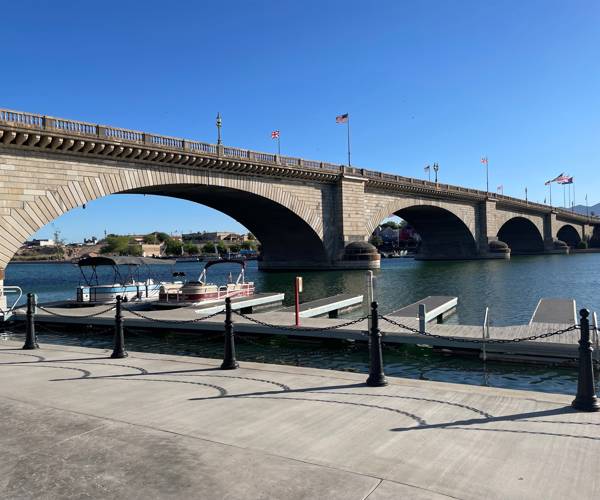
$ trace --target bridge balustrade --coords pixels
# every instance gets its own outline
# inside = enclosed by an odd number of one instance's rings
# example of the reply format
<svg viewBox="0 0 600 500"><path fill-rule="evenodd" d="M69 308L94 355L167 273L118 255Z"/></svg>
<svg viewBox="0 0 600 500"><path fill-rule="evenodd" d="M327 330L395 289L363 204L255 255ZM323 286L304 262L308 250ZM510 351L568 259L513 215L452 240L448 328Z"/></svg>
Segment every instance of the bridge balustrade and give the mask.
<svg viewBox="0 0 600 500"><path fill-rule="evenodd" d="M218 145L152 134L121 128L104 126L80 121L57 118L31 113L0 109L0 121L28 128L61 131L76 135L97 137L141 144L147 144L218 156L220 152ZM431 189L470 194L484 199L490 196L514 206L540 209L546 211L550 208L559 215L578 217L584 220L599 221L598 217L588 217L563 209L500 194L492 193L470 188L436 183L430 181L405 177L354 167L265 153L230 147L221 147L222 155L226 157L255 160L264 163L270 163L284 166L324 170L361 175L370 179L380 179L410 185L421 185Z"/></svg>

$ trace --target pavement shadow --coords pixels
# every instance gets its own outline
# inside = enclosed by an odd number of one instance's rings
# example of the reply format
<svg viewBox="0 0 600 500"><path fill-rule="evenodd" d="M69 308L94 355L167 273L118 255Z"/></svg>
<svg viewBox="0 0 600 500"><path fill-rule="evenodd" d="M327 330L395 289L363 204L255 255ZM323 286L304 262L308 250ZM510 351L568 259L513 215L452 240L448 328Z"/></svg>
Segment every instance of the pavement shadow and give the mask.
<svg viewBox="0 0 600 500"><path fill-rule="evenodd" d="M365 383L354 383L351 384L311 387L293 389L287 388L289 389L270 391L259 391L228 395L227 398L237 398L263 396L274 396L280 394L285 394L287 395L297 393L317 393L326 391L330 391L342 389L359 388L365 388ZM197 401L215 399L215 397L202 397L198 398L190 398L189 401ZM243 377L234 377L237 378L245 378Z"/></svg>
<svg viewBox="0 0 600 500"><path fill-rule="evenodd" d="M86 379L90 380L99 379L105 379L125 377L136 377L154 375L174 375L183 374L208 372L217 371L221 371L220 367L212 367L210 368L193 369L183 370L176 370L164 371L148 372L137 374L104 375L100 376L87 377ZM98 358L106 360L111 358Z"/></svg>
<svg viewBox="0 0 600 500"><path fill-rule="evenodd" d="M561 415L572 415L580 413L570 406L562 407L544 410L519 413L492 417L457 420L435 424L430 424L413 427L408 427L389 429L393 432L403 432L419 430L436 429L441 429L450 430L454 429L483 431L488 432L501 432L547 436L562 437L600 441L600 437L580 434L571 434L556 432L550 432L537 430L517 429L506 429L483 427L479 427L481 425L499 422L548 424L561 425L587 425L600 426L600 420L597 422L583 422L559 420L537 420L544 417L549 417Z"/></svg>
<svg viewBox="0 0 600 500"><path fill-rule="evenodd" d="M94 360L106 360L111 358L109 357L98 357L82 358L60 359L47 359L37 355L22 353L26 355L39 357L40 359L36 361L28 361L0 362L0 365L26 364L47 363L72 362L80 362ZM22 354L20 353L14 353L17 354Z"/></svg>

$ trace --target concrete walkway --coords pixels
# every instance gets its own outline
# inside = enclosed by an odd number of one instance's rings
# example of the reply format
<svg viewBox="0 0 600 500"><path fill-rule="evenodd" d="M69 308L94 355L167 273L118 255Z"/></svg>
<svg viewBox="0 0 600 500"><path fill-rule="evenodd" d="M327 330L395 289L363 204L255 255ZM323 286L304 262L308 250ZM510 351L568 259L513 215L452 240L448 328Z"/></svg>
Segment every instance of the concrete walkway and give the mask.
<svg viewBox="0 0 600 500"><path fill-rule="evenodd" d="M600 414L576 413L570 409L568 396L399 379L384 388L366 388L362 374L249 363L234 371L220 371L216 360L135 352L124 360L111 360L105 350L45 345L38 351L22 351L14 341L0 341L0 493L1 498L254 499L433 499L592 498L600 494Z"/></svg>

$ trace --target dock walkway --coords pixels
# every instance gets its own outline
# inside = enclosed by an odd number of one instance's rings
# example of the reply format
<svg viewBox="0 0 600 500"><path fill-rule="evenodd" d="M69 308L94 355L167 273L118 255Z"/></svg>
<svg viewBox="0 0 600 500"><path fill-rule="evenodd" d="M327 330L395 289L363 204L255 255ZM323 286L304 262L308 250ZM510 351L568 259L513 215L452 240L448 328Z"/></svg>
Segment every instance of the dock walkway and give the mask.
<svg viewBox="0 0 600 500"><path fill-rule="evenodd" d="M127 359L110 359L106 350L41 344L39 351L22 351L18 342L2 340L0 344L0 417L4 431L0 435L0 488L5 498L119 498L286 499L371 500L394 499L533 499L596 498L600 492L596 457L600 454L600 413L577 413L570 408L571 396L393 378L387 387L366 388L363 374L243 362L237 371L219 371L220 360L132 352Z"/></svg>
<svg viewBox="0 0 600 500"><path fill-rule="evenodd" d="M294 314L283 311L271 311L248 315L248 319L234 314L235 333L258 335L285 335L293 337L366 341L367 321L323 331L324 327L347 324L348 319L303 318L299 328L294 328ZM382 320L380 326L387 344L416 344L456 350L482 350L483 327L479 326L428 323L427 331L437 337L419 335ZM212 316L203 321L203 316L217 312L212 309L199 311L189 308L175 310L143 311L137 313L128 311L124 312L125 326L150 330L157 329L161 330L168 329L186 333L201 334L209 332L223 331L223 315ZM560 360L577 358L579 331L574 331L540 340L502 344L486 343L486 352L491 355L507 355L530 356ZM68 313L68 317L58 316L41 309L36 313L36 321L41 323L106 327L114 326L114 311L99 314L106 306L96 306L87 308L59 309L47 308L62 315ZM550 323L532 323L528 325L490 326L490 339L512 339L532 336L564 329L573 325ZM410 328L419 329L419 323L417 319L389 316L394 320ZM596 350L595 356L600 355L598 334L592 330L592 341ZM15 311L15 320L22 321L26 318L22 308ZM474 342L463 342L471 338Z"/></svg>
<svg viewBox="0 0 600 500"><path fill-rule="evenodd" d="M338 318L339 312L363 305L363 295L345 294L338 294L333 296L324 298L302 303L299 306L299 317L306 318L315 317L328 314L330 318ZM295 313L295 305L281 310L284 312Z"/></svg>

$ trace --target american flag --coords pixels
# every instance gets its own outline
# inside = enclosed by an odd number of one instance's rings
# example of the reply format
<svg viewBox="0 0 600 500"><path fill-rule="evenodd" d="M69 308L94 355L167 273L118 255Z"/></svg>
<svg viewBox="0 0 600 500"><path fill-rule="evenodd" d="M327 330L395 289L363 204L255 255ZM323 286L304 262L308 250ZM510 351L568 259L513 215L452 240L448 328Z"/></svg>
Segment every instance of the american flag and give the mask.
<svg viewBox="0 0 600 500"><path fill-rule="evenodd" d="M350 114L346 113L338 116L336 116L336 123L347 123L349 119L349 115Z"/></svg>
<svg viewBox="0 0 600 500"><path fill-rule="evenodd" d="M431 168L431 167L432 166L428 165L424 167L424 171L429 172Z"/></svg>
<svg viewBox="0 0 600 500"><path fill-rule="evenodd" d="M487 167L488 163L488 158L486 157L482 157L481 159L481 163L486 165Z"/></svg>
<svg viewBox="0 0 600 500"><path fill-rule="evenodd" d="M557 178L557 183L560 184L572 184L574 180L574 179L572 176L564 175L563 176L558 179Z"/></svg>
<svg viewBox="0 0 600 500"><path fill-rule="evenodd" d="M279 139L280 135L280 131L278 130L273 130L271 134L272 139Z"/></svg>
<svg viewBox="0 0 600 500"><path fill-rule="evenodd" d="M561 173L556 177L552 179L545 182L545 185L549 185L553 182L559 182L559 178L560 179L564 177L564 173Z"/></svg>

